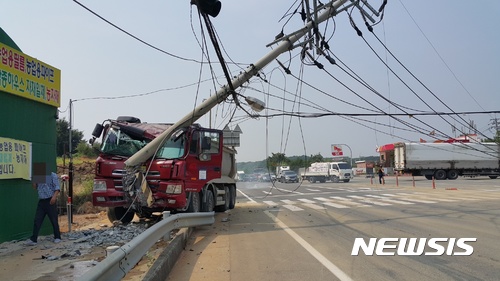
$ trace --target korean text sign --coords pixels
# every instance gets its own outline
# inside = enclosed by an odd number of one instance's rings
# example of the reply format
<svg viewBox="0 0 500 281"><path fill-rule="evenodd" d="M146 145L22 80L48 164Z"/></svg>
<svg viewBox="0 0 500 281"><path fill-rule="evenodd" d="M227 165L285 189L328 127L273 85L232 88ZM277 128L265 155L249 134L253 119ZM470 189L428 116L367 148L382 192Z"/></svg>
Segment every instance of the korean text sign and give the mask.
<svg viewBox="0 0 500 281"><path fill-rule="evenodd" d="M23 141L7 138L0 137L0 179L7 179L20 178L28 180L31 180L31 143Z"/></svg>
<svg viewBox="0 0 500 281"><path fill-rule="evenodd" d="M0 42L0 91L6 92L43 103L58 107L60 106L60 90L61 78L60 70L5 45Z"/></svg>

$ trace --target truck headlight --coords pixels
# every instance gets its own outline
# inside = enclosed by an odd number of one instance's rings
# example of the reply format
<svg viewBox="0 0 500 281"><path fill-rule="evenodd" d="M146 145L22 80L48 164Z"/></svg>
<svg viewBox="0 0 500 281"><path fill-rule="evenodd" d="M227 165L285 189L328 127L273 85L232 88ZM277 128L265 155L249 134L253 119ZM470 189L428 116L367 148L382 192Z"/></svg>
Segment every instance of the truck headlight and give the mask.
<svg viewBox="0 0 500 281"><path fill-rule="evenodd" d="M106 191L107 188L106 183L104 180L94 180L93 190L96 191Z"/></svg>
<svg viewBox="0 0 500 281"><path fill-rule="evenodd" d="M182 192L182 185L178 184L169 184L168 186L167 184L166 193L169 194L181 194Z"/></svg>

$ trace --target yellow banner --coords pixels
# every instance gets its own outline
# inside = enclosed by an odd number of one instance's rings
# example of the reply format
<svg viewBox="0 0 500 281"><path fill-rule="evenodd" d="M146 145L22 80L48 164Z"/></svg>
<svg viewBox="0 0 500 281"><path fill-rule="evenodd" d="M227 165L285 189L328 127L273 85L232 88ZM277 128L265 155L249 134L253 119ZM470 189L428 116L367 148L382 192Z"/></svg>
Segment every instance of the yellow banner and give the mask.
<svg viewBox="0 0 500 281"><path fill-rule="evenodd" d="M23 141L0 137L0 179L7 179L20 178L28 180L31 180L31 143Z"/></svg>
<svg viewBox="0 0 500 281"><path fill-rule="evenodd" d="M60 106L60 90L61 78L60 70L33 58L25 54L0 43L0 91L6 92L43 103L58 107Z"/></svg>

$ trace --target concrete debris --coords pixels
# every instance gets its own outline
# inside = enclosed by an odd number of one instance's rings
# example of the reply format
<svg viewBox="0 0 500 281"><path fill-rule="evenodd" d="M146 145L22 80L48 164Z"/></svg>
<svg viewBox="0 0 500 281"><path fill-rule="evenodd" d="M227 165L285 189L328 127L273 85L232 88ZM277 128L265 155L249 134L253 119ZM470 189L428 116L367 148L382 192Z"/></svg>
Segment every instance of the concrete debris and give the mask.
<svg viewBox="0 0 500 281"><path fill-rule="evenodd" d="M128 242L146 230L147 226L143 224L132 224L128 225L119 225L112 228L99 230L93 229L68 233L66 235L68 240L74 240L74 243L87 244L91 247L100 246L105 247L113 245L122 245Z"/></svg>
<svg viewBox="0 0 500 281"><path fill-rule="evenodd" d="M41 259L49 261L64 259L71 259L86 255L90 253L97 247L105 248L109 246L122 246L145 231L151 225L147 223L132 224L115 226L110 228L79 230L67 233L62 233L62 241L54 245L52 236L39 237L38 245L31 249L34 250L38 249L42 251L41 255ZM3 242L0 247L0 256L4 256L16 251L21 251L24 247L20 241Z"/></svg>

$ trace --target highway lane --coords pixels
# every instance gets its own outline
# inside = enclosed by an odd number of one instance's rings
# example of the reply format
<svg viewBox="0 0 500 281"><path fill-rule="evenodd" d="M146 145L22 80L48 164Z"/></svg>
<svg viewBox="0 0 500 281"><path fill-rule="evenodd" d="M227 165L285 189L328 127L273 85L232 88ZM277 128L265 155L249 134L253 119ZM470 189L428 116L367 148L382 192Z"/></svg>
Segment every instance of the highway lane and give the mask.
<svg viewBox="0 0 500 281"><path fill-rule="evenodd" d="M349 183L295 184L239 183L238 207L230 212L230 220L225 226L229 259L225 276L230 279L217 280L452 280L497 280L500 269L500 218L500 195L499 180L473 179L437 182L434 190L429 180L417 180L415 188L410 179L400 179L400 186L396 187L394 178L386 178L386 185L370 184L370 179L357 178ZM367 256L362 252L357 256L351 255L355 238L363 238L368 242L368 238L471 238L477 238L477 242L468 243L475 249L471 256L428 255L408 256L397 255L385 256ZM184 275L192 278L179 280L201 280L193 270L184 271ZM426 246L425 252L436 251ZM204 258L202 254L197 257L197 262ZM458 252L464 252L458 247L453 247ZM209 235L211 230L207 229L205 235ZM273 265L270 269L264 265Z"/></svg>

